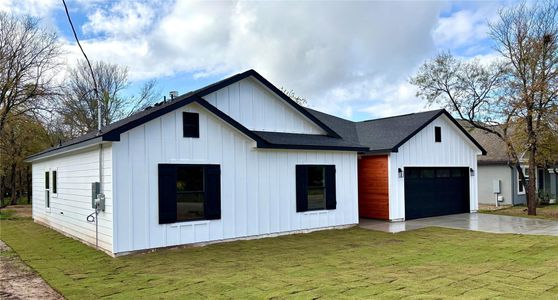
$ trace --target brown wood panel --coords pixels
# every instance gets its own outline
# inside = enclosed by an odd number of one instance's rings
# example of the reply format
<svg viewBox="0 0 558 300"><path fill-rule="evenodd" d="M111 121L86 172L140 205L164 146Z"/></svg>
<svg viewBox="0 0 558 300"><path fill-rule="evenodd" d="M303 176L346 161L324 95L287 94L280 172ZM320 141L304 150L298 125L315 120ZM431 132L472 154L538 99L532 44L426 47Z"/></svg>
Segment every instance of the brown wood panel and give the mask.
<svg viewBox="0 0 558 300"><path fill-rule="evenodd" d="M379 155L377 156L364 156L359 159L358 164L358 178L359 200L359 213L360 217L381 219L389 220L389 197L388 174L388 155Z"/></svg>

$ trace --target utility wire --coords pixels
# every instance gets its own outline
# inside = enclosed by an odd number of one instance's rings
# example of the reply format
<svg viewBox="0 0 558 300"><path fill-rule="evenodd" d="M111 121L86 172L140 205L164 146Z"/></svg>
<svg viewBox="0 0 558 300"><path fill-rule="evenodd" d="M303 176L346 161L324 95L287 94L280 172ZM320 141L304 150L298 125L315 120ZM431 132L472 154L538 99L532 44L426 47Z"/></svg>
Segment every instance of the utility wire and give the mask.
<svg viewBox="0 0 558 300"><path fill-rule="evenodd" d="M62 2L64 6L66 15L72 30L75 39L86 61L90 71L92 79L93 79L95 96L96 96L98 100L99 111L100 113L100 104L101 106L98 90L97 84L93 70L90 62L80 42L75 29L69 13L67 5L65 1L66 0L62 0ZM100 130L100 123L101 117L99 112L99 114L99 132Z"/></svg>

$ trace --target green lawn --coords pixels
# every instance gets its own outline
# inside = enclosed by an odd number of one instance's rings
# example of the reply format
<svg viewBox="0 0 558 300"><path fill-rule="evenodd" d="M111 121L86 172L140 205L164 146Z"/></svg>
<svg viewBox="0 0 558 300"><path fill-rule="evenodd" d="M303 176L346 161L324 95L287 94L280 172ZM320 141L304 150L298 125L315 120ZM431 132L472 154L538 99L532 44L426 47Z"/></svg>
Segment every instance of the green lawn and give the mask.
<svg viewBox="0 0 558 300"><path fill-rule="evenodd" d="M1 209L0 212L0 220L4 220L11 219L13 217L14 211L9 209Z"/></svg>
<svg viewBox="0 0 558 300"><path fill-rule="evenodd" d="M13 248L23 260L39 273L51 285L69 299L90 299L108 296L125 299L141 297L180 298L257 298L288 297L308 299L320 297L333 299L342 298L370 298L395 299L407 296L411 298L448 298L452 296L471 299L503 296L509 298L558 298L558 238L542 236L502 235L437 228L429 228L396 234L391 234L360 229L332 230L273 238L217 244L205 247L173 249L122 257L114 259L85 245L25 219L0 221L0 238Z"/></svg>
<svg viewBox="0 0 558 300"><path fill-rule="evenodd" d="M527 215L527 207L522 205L510 207L498 210L482 210L479 212L493 214L514 216L527 217L546 219L558 220L558 204L551 205L547 205L543 206L537 208L537 216L531 216Z"/></svg>

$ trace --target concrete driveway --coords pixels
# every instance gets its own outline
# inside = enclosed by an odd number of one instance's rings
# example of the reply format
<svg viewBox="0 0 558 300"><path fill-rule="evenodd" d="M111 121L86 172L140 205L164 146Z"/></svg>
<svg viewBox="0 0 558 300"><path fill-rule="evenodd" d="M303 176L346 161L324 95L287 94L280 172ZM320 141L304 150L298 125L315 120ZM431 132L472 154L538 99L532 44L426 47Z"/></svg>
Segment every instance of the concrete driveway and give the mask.
<svg viewBox="0 0 558 300"><path fill-rule="evenodd" d="M366 219L360 219L359 227L367 229L375 230L394 233L428 227L440 227L496 233L507 233L537 235L545 235L558 236L558 221L529 218L516 217L476 213L469 214L461 214L427 218L413 220L400 222L390 222L378 220Z"/></svg>

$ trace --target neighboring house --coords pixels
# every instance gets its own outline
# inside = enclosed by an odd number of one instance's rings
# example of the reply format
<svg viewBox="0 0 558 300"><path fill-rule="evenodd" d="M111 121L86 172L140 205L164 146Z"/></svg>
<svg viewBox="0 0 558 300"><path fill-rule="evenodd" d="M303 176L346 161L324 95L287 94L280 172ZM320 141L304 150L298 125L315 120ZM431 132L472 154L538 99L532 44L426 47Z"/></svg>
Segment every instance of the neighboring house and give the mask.
<svg viewBox="0 0 558 300"><path fill-rule="evenodd" d="M155 248L257 237L357 225L360 216L396 220L477 210L476 156L484 151L445 110L441 110L362 122L353 122L301 107L255 71L250 70L152 107L94 132L31 156L33 183L33 219L90 244L95 244L95 224L85 220L93 212L92 203L97 194L91 183L100 182L99 192L105 196L104 209L98 215L98 240L100 248L113 255Z"/></svg>
<svg viewBox="0 0 558 300"><path fill-rule="evenodd" d="M479 129L466 127L471 134L487 151L487 155L478 157L478 172L479 204L502 205L517 205L526 203L526 192L524 187L521 183L519 177L516 167L510 163L507 152L507 147L505 143L495 135ZM536 187L538 191L543 191L550 194L552 199L556 199L558 181L557 168L544 168L542 167L537 169ZM523 159L521 165L528 180L528 161Z"/></svg>

